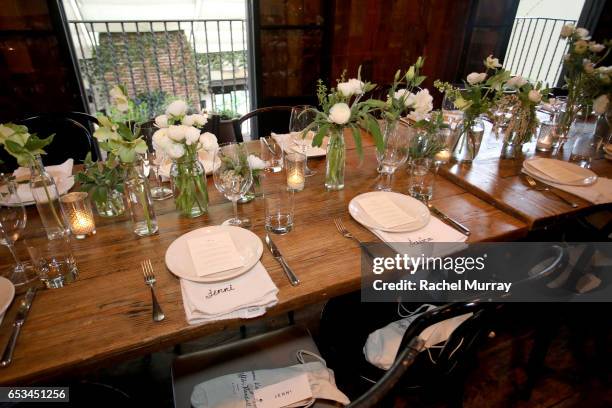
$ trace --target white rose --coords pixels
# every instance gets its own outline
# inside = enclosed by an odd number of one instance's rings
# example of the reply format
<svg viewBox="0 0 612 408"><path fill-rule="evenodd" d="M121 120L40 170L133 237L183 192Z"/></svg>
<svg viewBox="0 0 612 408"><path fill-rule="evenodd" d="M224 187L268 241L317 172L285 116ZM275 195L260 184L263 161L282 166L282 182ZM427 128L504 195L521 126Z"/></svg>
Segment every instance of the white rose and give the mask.
<svg viewBox="0 0 612 408"><path fill-rule="evenodd" d="M170 158L175 159L181 158L185 153L184 145L176 143L172 143L167 147L166 152Z"/></svg>
<svg viewBox="0 0 612 408"><path fill-rule="evenodd" d="M217 139L215 135L209 132L205 132L204 134L200 135L200 139L199 139L201 146L202 144L202 149L206 150L207 151L212 151L217 149L218 148L218 144Z"/></svg>
<svg viewBox="0 0 612 408"><path fill-rule="evenodd" d="M186 127L183 125L171 125L168 129L168 137L174 141L179 142L184 140L185 138L185 133Z"/></svg>
<svg viewBox="0 0 612 408"><path fill-rule="evenodd" d="M604 50L605 48L606 47L602 44L591 42L589 45L589 49L591 52L598 53Z"/></svg>
<svg viewBox="0 0 612 408"><path fill-rule="evenodd" d="M484 63L487 68L492 69L500 68L502 66L499 62L499 58L495 58L491 55L489 55L486 59Z"/></svg>
<svg viewBox="0 0 612 408"><path fill-rule="evenodd" d="M529 91L528 96L529 100L535 103L539 103L541 101L542 97L541 93L537 90L533 89Z"/></svg>
<svg viewBox="0 0 612 408"><path fill-rule="evenodd" d="M170 103L166 109L166 114L175 117L181 117L185 115L187 111L188 108L186 102L185 102L181 100L177 100L171 103Z"/></svg>
<svg viewBox="0 0 612 408"><path fill-rule="evenodd" d="M185 141L186 145L190 146L191 145L198 142L200 138L200 129L197 128L192 126L188 126L185 130Z"/></svg>
<svg viewBox="0 0 612 408"><path fill-rule="evenodd" d="M265 163L262 159L257 156L250 154L247 159L250 167L253 170L257 170L264 169L265 167Z"/></svg>
<svg viewBox="0 0 612 408"><path fill-rule="evenodd" d="M167 115L163 114L165 115L160 115L155 118L155 124L160 128L167 128L168 126L168 119Z"/></svg>
<svg viewBox="0 0 612 408"><path fill-rule="evenodd" d="M596 113L600 115L605 113L607 110L610 102L608 96L604 94L605 95L601 95L595 99L593 104L593 108Z"/></svg>
<svg viewBox="0 0 612 408"><path fill-rule="evenodd" d="M349 97L353 95L351 86L348 82L344 82L342 83L338 83L337 88L340 93L344 96L347 97Z"/></svg>
<svg viewBox="0 0 612 408"><path fill-rule="evenodd" d="M193 117L194 121L194 126L200 127L204 126L207 122L208 115L204 113L205 114L198 114L190 115Z"/></svg>
<svg viewBox="0 0 612 408"><path fill-rule="evenodd" d="M518 89L519 88L526 84L528 81L521 76L517 76L510 78L505 84L509 87Z"/></svg>
<svg viewBox="0 0 612 408"><path fill-rule="evenodd" d="M362 94L363 92L364 83L362 81L353 78L348 80L347 82L339 83L337 86L338 91L345 97L350 97L354 95Z"/></svg>
<svg viewBox="0 0 612 408"><path fill-rule="evenodd" d="M329 117L329 121L341 125L346 124L349 120L351 115L351 111L349 107L346 103L336 103L330 108Z"/></svg>
<svg viewBox="0 0 612 408"><path fill-rule="evenodd" d="M573 24L567 24L562 27L561 32L560 34L561 38L567 38L571 36L574 32L575 28Z"/></svg>
<svg viewBox="0 0 612 408"><path fill-rule="evenodd" d="M182 124L188 126L193 126L195 123L195 119L193 116L195 115L185 115L181 121Z"/></svg>
<svg viewBox="0 0 612 408"><path fill-rule="evenodd" d="M575 29L575 33L579 39L588 39L589 33L589 32L587 29L583 28L577 28Z"/></svg>
<svg viewBox="0 0 612 408"><path fill-rule="evenodd" d="M394 98L403 101L405 107L407 107L411 106L414 102L414 94L410 93L407 89L398 89L394 94ZM409 99L411 95L412 95L412 98L409 102Z"/></svg>
<svg viewBox="0 0 612 408"><path fill-rule="evenodd" d="M471 72L467 77L467 81L470 85L474 85L483 81L486 79L486 73L481 73Z"/></svg>
<svg viewBox="0 0 612 408"><path fill-rule="evenodd" d="M364 89L364 82L354 78L348 80L348 82L352 88L353 94L358 95L363 93Z"/></svg>
<svg viewBox="0 0 612 408"><path fill-rule="evenodd" d="M433 98L429 93L428 89L424 89L420 91L415 95L415 100L413 105L414 111L418 114L423 115L430 112L433 108Z"/></svg>

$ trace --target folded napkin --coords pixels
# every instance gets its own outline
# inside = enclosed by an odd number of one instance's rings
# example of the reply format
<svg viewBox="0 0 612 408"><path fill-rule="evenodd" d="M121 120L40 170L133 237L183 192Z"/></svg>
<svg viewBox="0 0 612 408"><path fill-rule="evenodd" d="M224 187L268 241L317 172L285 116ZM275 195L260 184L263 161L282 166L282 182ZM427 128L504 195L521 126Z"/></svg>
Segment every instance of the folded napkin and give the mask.
<svg viewBox="0 0 612 408"><path fill-rule="evenodd" d="M54 180L58 189L59 194L65 194L74 184L74 179L72 176L72 172L74 163L74 159L69 159L59 165L45 166L45 169ZM22 203L29 203L35 201L28 182L20 182L17 186L17 194L21 200ZM18 181L30 180L30 168L20 167L15 170L13 174ZM4 204L17 204L16 200L11 200Z"/></svg>
<svg viewBox="0 0 612 408"><path fill-rule="evenodd" d="M71 157L63 163L59 165L45 166L45 170L53 177L56 179L71 177L74 163L74 161ZM15 170L13 174L17 181L29 180L30 176L30 168L20 167Z"/></svg>
<svg viewBox="0 0 612 408"><path fill-rule="evenodd" d="M290 153L295 152L302 153L301 148L294 143L291 133L287 134L277 134L272 131L271 136L275 141L281 145L284 151ZM306 149L306 156L310 157L313 156L321 156L326 155L326 147L327 143L325 139L324 140L321 147L315 147L308 145Z"/></svg>
<svg viewBox="0 0 612 408"><path fill-rule="evenodd" d="M553 183L538 177L528 170L523 168L522 172L536 178L537 180L550 186L564 191L577 196L594 204L599 204L612 203L612 180L607 178L598 177L597 181L593 184L588 186L573 186Z"/></svg>
<svg viewBox="0 0 612 408"><path fill-rule="evenodd" d="M181 288L186 317L189 324L198 324L210 321L237 318L247 319L263 315L267 308L274 306L278 301L277 297L278 289L273 282L262 264L258 262L251 270L240 276L230 280L214 283L203 283L180 279Z"/></svg>
<svg viewBox="0 0 612 408"><path fill-rule="evenodd" d="M424 243L450 243L454 242L462 244L450 248L446 245L442 250L446 253L436 253L437 256L444 256L466 247L463 243L467 240L467 236L441 221L432 215L429 222L425 227L415 231L405 232L388 232L375 229L370 229L376 236L386 243L398 253L404 252L405 247L405 243L419 244Z"/></svg>
<svg viewBox="0 0 612 408"><path fill-rule="evenodd" d="M524 163L524 167L528 170L539 172L549 179L562 183L569 184L578 182L583 179L583 176L575 173L575 170L566 167L567 162L551 159L532 159Z"/></svg>

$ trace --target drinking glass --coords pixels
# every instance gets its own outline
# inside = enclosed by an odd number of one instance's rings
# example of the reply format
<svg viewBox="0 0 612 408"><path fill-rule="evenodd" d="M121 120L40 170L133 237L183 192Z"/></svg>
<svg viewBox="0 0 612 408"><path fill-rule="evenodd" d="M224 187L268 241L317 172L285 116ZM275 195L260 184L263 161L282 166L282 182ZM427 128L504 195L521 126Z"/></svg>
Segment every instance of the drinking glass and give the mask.
<svg viewBox="0 0 612 408"><path fill-rule="evenodd" d="M248 191L253 182L252 172L248 162L248 151L244 143L230 143L220 146L217 150L214 157L214 166L213 177L216 188L229 200L233 202L234 217L223 222L223 225L228 225L248 228L250 224L249 218L241 219L238 216L238 209L237 204L242 195Z"/></svg>
<svg viewBox="0 0 612 408"><path fill-rule="evenodd" d="M282 175L275 175L267 174L262 180L265 210L265 229L270 232L277 234L285 234L292 230L294 219L294 192L286 188Z"/></svg>
<svg viewBox="0 0 612 408"><path fill-rule="evenodd" d="M78 273L77 266L71 248L69 233L47 237L43 230L39 229L29 232L28 236L24 240L34 268L40 279L48 289L60 288L76 280Z"/></svg>
<svg viewBox="0 0 612 408"><path fill-rule="evenodd" d="M435 179L435 172L433 172L433 160L429 158L420 158L412 160L409 166L410 170L409 190L409 194L413 197L423 202L427 203L432 198Z"/></svg>
<svg viewBox="0 0 612 408"><path fill-rule="evenodd" d="M9 272L7 278L17 287L30 282L37 277L29 264L20 261L15 248L15 243L25 227L27 218L25 209L17 192L17 187L13 177L5 175L0 175L0 243L8 248L15 264Z"/></svg>
<svg viewBox="0 0 612 408"><path fill-rule="evenodd" d="M285 155L285 165L287 189L296 192L304 189L305 181L306 155L296 152Z"/></svg>
<svg viewBox="0 0 612 408"><path fill-rule="evenodd" d="M270 172L275 173L280 172L283 167L283 155L284 155L282 147L274 138L270 137L260 137L260 155L261 159L265 162L265 169Z"/></svg>
<svg viewBox="0 0 612 408"><path fill-rule="evenodd" d="M303 137L302 132L315 120L316 114L313 106L304 105L302 106L297 106L292 108L289 126L289 130L293 141L300 149L305 156L306 154L308 146L312 144L312 137ZM310 169L306 162L306 168L305 177L313 176L316 172ZM316 126L315 128L311 128L311 132L316 133L318 129Z"/></svg>
<svg viewBox="0 0 612 408"><path fill-rule="evenodd" d="M397 121L393 122L385 122L385 127L383 131L383 151L376 150L376 155L379 166L379 181L375 188L376 190L391 191L392 177L396 170L405 163L408 157L408 148L410 136L409 131L402 129L398 129Z"/></svg>
<svg viewBox="0 0 612 408"><path fill-rule="evenodd" d="M162 176L160 174L160 167L166 158L163 153L152 151L148 151L143 162L144 163L145 175L147 178L152 173L154 181L150 189L153 200L159 201L167 199L173 196L173 192L171 188L163 184Z"/></svg>

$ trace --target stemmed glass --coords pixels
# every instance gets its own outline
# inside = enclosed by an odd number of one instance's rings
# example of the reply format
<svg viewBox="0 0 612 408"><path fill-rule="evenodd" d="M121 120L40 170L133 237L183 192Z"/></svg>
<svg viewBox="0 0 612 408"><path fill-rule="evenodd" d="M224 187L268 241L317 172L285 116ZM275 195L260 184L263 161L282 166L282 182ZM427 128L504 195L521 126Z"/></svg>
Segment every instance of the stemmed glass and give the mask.
<svg viewBox="0 0 612 408"><path fill-rule="evenodd" d="M153 186L150 187L152 199L158 201L167 199L173 196L172 188L163 185L162 177L160 174L160 167L163 163L165 159L163 153L157 152L154 150L147 153L144 163L146 167L145 171L145 175L148 176L147 168L152 173L155 181Z"/></svg>
<svg viewBox="0 0 612 408"><path fill-rule="evenodd" d="M13 178L5 175L0 175L0 244L4 245L8 248L15 263L8 277L15 286L20 286L29 283L37 277L30 265L21 262L16 253L15 244L21 232L25 227L27 218L25 209L17 193L17 187Z"/></svg>
<svg viewBox="0 0 612 408"><path fill-rule="evenodd" d="M382 151L375 150L379 166L379 180L375 187L376 190L391 191L391 187L392 177L397 168L404 164L408 158L409 132L405 129L400 129L401 126L398 126L394 129L384 132L384 147Z"/></svg>
<svg viewBox="0 0 612 408"><path fill-rule="evenodd" d="M213 177L216 188L220 192L233 203L234 217L223 222L223 225L228 225L249 228L250 224L249 218L241 219L238 216L238 201L250 188L253 182L252 172L248 162L248 151L244 143L231 143L220 146L217 150L214 157L214 166Z"/></svg>
<svg viewBox="0 0 612 408"><path fill-rule="evenodd" d="M289 126L289 130L293 141L300 149L302 154L307 155L306 153L309 145L313 142L311 137L302 137L302 132L315 120L316 114L314 107L306 105L301 106L296 106L292 108ZM310 169L306 162L305 176L308 177L317 173ZM316 133L319 127L311 128L311 132Z"/></svg>

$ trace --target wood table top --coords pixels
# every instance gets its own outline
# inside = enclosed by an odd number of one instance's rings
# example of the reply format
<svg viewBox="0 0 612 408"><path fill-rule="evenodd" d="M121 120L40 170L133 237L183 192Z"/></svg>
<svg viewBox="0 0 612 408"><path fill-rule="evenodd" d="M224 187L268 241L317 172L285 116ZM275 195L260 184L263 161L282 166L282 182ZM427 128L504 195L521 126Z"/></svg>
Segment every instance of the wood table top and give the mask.
<svg viewBox="0 0 612 408"><path fill-rule="evenodd" d="M196 228L219 224L232 215L232 204L218 193L209 176L208 187L210 198L209 214L189 220L178 215L171 200L154 202L159 224L159 233L153 237L139 238L134 235L125 217L111 220L97 218L97 235L79 241L73 239L73 248L79 271L79 279L65 288L39 291L17 345L12 365L0 369L0 384L16 385L109 364L115 361L148 353L245 323L238 319L191 325L186 322L178 279L167 270L164 263L165 252L170 243L181 235ZM341 236L334 227L333 218L341 217L350 231L363 241L378 241L373 234L352 220L347 210L349 201L358 194L371 190L376 178L376 160L371 141L365 143L365 157L361 164L352 143L347 139L348 146L345 190L337 192L326 192L323 185L325 158L309 159L309 166L318 172L307 180L305 190L295 195L295 229L287 235L275 237L275 242L301 281L300 286L292 287L278 264L266 249L261 260L279 289L278 304L267 311L266 316L276 315L358 289L360 285L360 248L353 242ZM442 211L466 225L472 232L469 242L514 240L526 236L528 224L493 206L446 179L438 177L432 202ZM144 284L139 262L148 258L152 260L157 279L156 292L167 319L155 324L151 318L151 300L148 288ZM264 238L264 211L262 199L240 206L240 211L252 219L254 233ZM14 302L0 327L0 346L6 344L16 309ZM406 192L408 176L403 169L394 176L394 191ZM35 209L29 208L29 223L36 223ZM0 266L6 268L11 261L4 256Z"/></svg>

